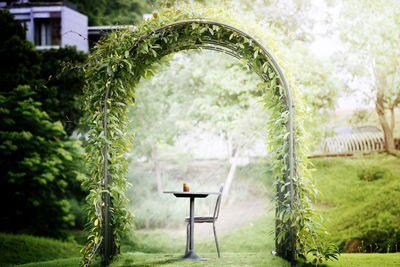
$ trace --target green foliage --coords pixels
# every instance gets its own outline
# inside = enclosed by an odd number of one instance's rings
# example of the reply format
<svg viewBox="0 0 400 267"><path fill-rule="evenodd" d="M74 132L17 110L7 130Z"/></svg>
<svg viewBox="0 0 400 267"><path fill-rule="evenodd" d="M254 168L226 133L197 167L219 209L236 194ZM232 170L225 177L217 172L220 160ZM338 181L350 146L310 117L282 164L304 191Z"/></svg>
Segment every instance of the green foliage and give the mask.
<svg viewBox="0 0 400 267"><path fill-rule="evenodd" d="M252 162L245 166L238 166L236 175L241 179L248 179L253 181L262 183L266 188L272 192L274 191L274 178L272 175L272 170L274 169L272 165L267 159L263 159L255 162Z"/></svg>
<svg viewBox="0 0 400 267"><path fill-rule="evenodd" d="M159 64L169 54L188 49L197 49L209 43L231 46L241 58L244 65L250 66L255 72L269 77L260 87L266 108L271 114L268 124L268 145L279 191L277 220L282 222L277 230L281 233L278 237L278 243L290 244L288 235L293 231L295 248L285 248L303 257L312 251L318 262L327 257L331 257L330 251L326 250L319 237L322 228L318 217L314 214L311 204L315 189L311 183L304 137L306 133L301 124L305 117L300 102L296 100L296 112L294 140L295 144L295 170L288 170L290 139L288 124L290 104L286 102L288 97L278 72L273 69L271 59L250 39L237 33L228 27L200 21L164 28L158 32L153 30L169 23L189 19L200 19L205 18L229 23L248 30L259 39L275 54L280 55L273 37L259 26L245 25L223 10L216 8L203 9L190 6L182 6L177 9L165 9L160 14L154 13L153 18L142 23L133 31L129 29L113 32L108 39L100 43L97 50L90 56L86 71L87 84L85 90L86 121L91 129L88 133L87 160L91 178L86 183L90 193L87 198L88 204L87 209L91 234L84 255L82 263L86 263L102 241L104 213L104 194L111 194L113 206L111 215L116 245L120 245L122 235L129 227L132 217L126 207L127 199L125 195L127 163L125 155L129 147L129 137L126 133L127 106L135 101L135 88L141 78L150 79L154 74ZM291 171L294 177L288 178ZM110 179L109 186L105 184ZM287 66L281 61L282 66Z"/></svg>
<svg viewBox="0 0 400 267"><path fill-rule="evenodd" d="M336 244L343 252L398 252L400 247L400 217L398 211L400 200L398 196L400 189L400 171L398 158L382 155L376 155L364 158L344 159L317 159L313 160L316 169L315 176L317 187L322 194L318 199L318 208L322 211L325 218L327 230L330 234L324 238ZM363 174L366 179L360 180L360 174ZM380 177L372 182L369 180ZM371 166L366 172L366 166Z"/></svg>
<svg viewBox="0 0 400 267"><path fill-rule="evenodd" d="M0 262L0 266L9 265L14 265L56 259L71 257L75 257L79 255L79 245L75 243L63 242L54 239L41 237L37 237L26 235L16 235L0 233L0 249L1 253Z"/></svg>
<svg viewBox="0 0 400 267"><path fill-rule="evenodd" d="M365 166L362 170L358 169L358 178L361 180L368 181L372 181L387 177L391 177L390 169L387 168L382 166Z"/></svg>
<svg viewBox="0 0 400 267"><path fill-rule="evenodd" d="M69 213L70 205L66 198L83 196L80 187L80 183L83 179L82 168L82 157L79 150L80 146L78 141L66 137L61 122L52 122L47 114L41 110L40 103L33 100L35 93L27 86L20 86L9 93L0 92L0 118L1 122L0 133L0 165L2 166L1 185L2 190L1 203L7 203L3 208L1 215L1 231L22 232L52 236L60 236L61 230L74 225L74 217Z"/></svg>
<svg viewBox="0 0 400 267"><path fill-rule="evenodd" d="M1 9L0 12L0 28L2 29L0 35L0 59L1 57L0 66L0 89L4 92L10 91L22 84L27 84L27 81L33 81L39 72L39 65L36 64L39 60L39 57L32 44L26 40L25 31L20 22L16 21L13 16L6 10Z"/></svg>
<svg viewBox="0 0 400 267"><path fill-rule="evenodd" d="M157 146L165 144L172 145L175 141L176 137L185 129L179 123L187 117L189 107L185 109L184 105L189 97L184 90L178 89L186 87L180 87L176 75L171 76L171 72L175 73L175 69L169 70L170 65L166 62L161 68L158 74L154 79L148 80L142 79L135 91L135 105L130 107L129 116L129 129L135 132L135 137L133 141L133 145L135 149L135 156L140 157L152 158L153 154L157 154Z"/></svg>
<svg viewBox="0 0 400 267"><path fill-rule="evenodd" d="M397 34L400 30L400 3L395 0L364 1L356 0L346 0L341 7L341 38L345 41L348 54L346 58L349 62L347 64L352 80L357 80L366 79L364 83L369 85L365 100L373 103L386 140L385 149L390 153L395 153L393 132L395 128L395 114L394 109L398 108L400 104L400 70L399 66L400 50L400 36Z"/></svg>
<svg viewBox="0 0 400 267"><path fill-rule="evenodd" d="M151 0L142 1L140 0L117 0L113 1L101 0L74 0L70 1L77 5L79 11L88 16L89 25L130 25L138 23L143 20L142 19L143 14L152 12L152 6L155 1Z"/></svg>
<svg viewBox="0 0 400 267"><path fill-rule="evenodd" d="M83 102L82 96L84 83L83 72L79 66L87 60L87 55L82 52L77 51L75 47L65 47L65 48L45 50L38 52L40 59L40 73L38 74L39 84L36 88L37 94L37 98L42 104L42 108L50 117L54 121L60 121L69 136L76 130L80 123L80 119L83 114L82 106Z"/></svg>
<svg viewBox="0 0 400 267"><path fill-rule="evenodd" d="M87 58L86 54L79 52L74 48L70 47L40 51L36 51L31 43L26 39L25 30L18 21L14 20L13 16L6 10L0 10L0 27L5 30L1 31L0 55L2 59L0 63L0 70L2 74L0 78L1 91L6 92L10 92L19 85L29 85L36 93L33 97L34 100L42 103L41 109L47 113L52 121L60 121L68 135L71 135L78 125L83 112L81 107L82 103L83 75L82 70L78 67L85 62Z"/></svg>
<svg viewBox="0 0 400 267"><path fill-rule="evenodd" d="M262 90L257 86L261 79L254 73L244 68L243 64L236 59L214 51L192 51L185 53L181 53L169 62L164 63L157 71L157 75L150 80L142 79L136 88L135 92L136 98L135 105L131 107L128 117L131 121L129 127L135 131L135 137L133 143L135 156L140 157L152 158L153 151L158 145L167 144L172 145L178 136L192 129L195 124L196 128L206 129L229 138L229 143L233 145L235 149L253 145L256 140L260 140L265 132L265 122L268 114L262 111L263 107L260 101ZM209 71L211 65L214 71Z"/></svg>
<svg viewBox="0 0 400 267"><path fill-rule="evenodd" d="M311 137L311 146L316 147L320 146L323 136L325 136L327 129L325 125L334 109L339 92L343 86L336 74L334 67L330 60L321 58L316 56L309 47L299 42L294 42L289 49L290 63L293 75L296 81L296 86L301 93L305 103L305 112L308 114L305 118L304 125Z"/></svg>

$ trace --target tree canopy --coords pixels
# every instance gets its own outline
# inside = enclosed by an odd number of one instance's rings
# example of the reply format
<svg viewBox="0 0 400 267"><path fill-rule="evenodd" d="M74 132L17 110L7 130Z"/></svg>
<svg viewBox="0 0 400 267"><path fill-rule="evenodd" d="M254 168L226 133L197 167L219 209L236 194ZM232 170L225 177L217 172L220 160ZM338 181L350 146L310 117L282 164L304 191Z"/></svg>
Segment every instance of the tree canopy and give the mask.
<svg viewBox="0 0 400 267"><path fill-rule="evenodd" d="M101 0L74 0L70 1L77 5L79 11L88 16L89 25L93 26L100 25L132 25L138 23L142 20L143 14L147 13L151 13L153 10L153 6L155 1L151 0L141 1L143 0L117 0L113 1Z"/></svg>
<svg viewBox="0 0 400 267"><path fill-rule="evenodd" d="M1 201L4 205L1 215L1 232L24 232L37 235L60 236L62 229L73 226L75 218L69 213L70 207L69 198L83 197L79 186L84 177L82 163L82 156L79 151L79 143L71 139L66 139L64 130L60 122L52 122L50 118L41 108L41 103L34 100L35 92L28 86L20 86L10 92L0 94L1 117L0 138L0 163L2 167L1 184L2 191L0 195Z"/></svg>
<svg viewBox="0 0 400 267"><path fill-rule="evenodd" d="M400 60L399 62L400 54L400 2L392 0L366 1L353 0L343 1L341 26L342 24L342 39L347 43L347 51L353 60L352 64L348 64L351 73L354 78L366 78L367 82L363 85L371 90L368 95L375 104L375 109L378 115L380 124L384 133L386 150L391 153L395 151L394 140L395 114L394 109L398 107L400 103Z"/></svg>
<svg viewBox="0 0 400 267"><path fill-rule="evenodd" d="M80 185L84 176L84 169L82 165L82 153L79 142L67 136L64 126L70 135L76 127L81 113L81 109L77 102L82 92L82 81L78 79L81 75L76 70L61 72L65 59L71 63L82 62L86 59L85 55L77 53L75 49L70 48L40 52L34 50L33 46L25 37L25 29L13 17L8 11L0 10L1 34L5 34L0 45L0 54L3 59L0 63L1 77L0 107L1 119L0 129L1 163L2 167L0 180L2 189L1 199L2 203L8 203L1 215L2 220L1 231L21 232L39 235L60 236L63 229L70 227L75 223L75 218L70 212L70 205L69 200L81 201L84 196ZM67 120L68 115L74 120L74 124Z"/></svg>

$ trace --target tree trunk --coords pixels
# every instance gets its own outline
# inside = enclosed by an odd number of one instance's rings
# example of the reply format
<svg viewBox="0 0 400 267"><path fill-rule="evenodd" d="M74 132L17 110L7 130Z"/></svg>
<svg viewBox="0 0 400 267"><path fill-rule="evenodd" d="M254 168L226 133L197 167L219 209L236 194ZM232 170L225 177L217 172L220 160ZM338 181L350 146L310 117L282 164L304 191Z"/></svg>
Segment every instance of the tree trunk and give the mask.
<svg viewBox="0 0 400 267"><path fill-rule="evenodd" d="M384 103L383 94L382 94L378 91L376 99L376 111L379 118L379 121L382 128L384 134L385 148L386 152L390 153L391 154L395 154L395 147L393 134L394 124L393 122L394 118L394 113L393 111L392 118L392 125L390 126L386 118L385 114Z"/></svg>
<svg viewBox="0 0 400 267"><path fill-rule="evenodd" d="M229 161L231 161L233 155L232 154L233 147L232 144L232 138L230 134L228 133L230 132L226 132L224 133L226 141L227 155Z"/></svg>
<svg viewBox="0 0 400 267"><path fill-rule="evenodd" d="M156 176L157 190L158 194L161 195L162 195L163 188L162 183L161 170L159 162L158 153L157 148L154 148L152 155L154 164L154 168Z"/></svg>
<svg viewBox="0 0 400 267"><path fill-rule="evenodd" d="M226 200L231 186L233 180L235 175L237 165L237 161L239 154L239 149L237 149L233 157L230 161L231 162L231 166L229 172L229 173L226 179L223 192L224 199Z"/></svg>
<svg viewBox="0 0 400 267"><path fill-rule="evenodd" d="M395 123L395 113L393 105L391 108L390 106L391 120L391 125L390 125L392 133L394 133Z"/></svg>

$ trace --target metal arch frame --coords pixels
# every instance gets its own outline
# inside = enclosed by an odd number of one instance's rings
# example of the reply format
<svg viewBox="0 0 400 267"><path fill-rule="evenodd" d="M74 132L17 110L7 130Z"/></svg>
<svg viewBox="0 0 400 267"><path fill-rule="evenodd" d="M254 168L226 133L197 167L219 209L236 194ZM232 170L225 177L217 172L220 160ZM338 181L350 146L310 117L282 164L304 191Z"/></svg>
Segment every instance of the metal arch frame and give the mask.
<svg viewBox="0 0 400 267"><path fill-rule="evenodd" d="M159 33L167 29L172 29L175 27L195 23L220 26L250 40L261 50L261 54L278 77L278 82L284 89L287 108L289 112L289 119L286 126L289 131L289 145L288 152L289 156L286 164L288 173L285 173L285 177L289 176L290 184L290 207L293 208L295 196L293 180L294 172L294 105L292 95L288 83L280 66L274 57L260 41L251 35L232 25L220 21L204 19L186 19L164 25L141 37L140 40L144 40L154 34ZM188 46L184 46L178 47L178 50L169 52L168 54L175 53L184 50L201 48L214 51L221 52L241 60L241 57L236 48L231 46L232 42L227 42L208 40L204 43ZM103 264L108 265L109 260L112 256L113 244L112 228L110 224L110 214L109 210L111 205L110 195L105 193L104 224L104 239ZM291 250L280 255L294 263L295 260L295 242L293 229L291 229L290 236ZM108 158L104 159L104 185L107 189L109 182L108 173ZM110 87L106 90L104 101L104 114L107 115L107 103ZM269 80L266 74L255 71L265 82ZM106 117L104 117L103 124L104 133L107 133L107 128ZM104 157L107 157L108 145L106 143L103 152ZM138 43L130 47L129 49L130 53ZM276 248L279 254L281 248L278 248L278 244L276 241ZM252 65L248 66L254 70Z"/></svg>

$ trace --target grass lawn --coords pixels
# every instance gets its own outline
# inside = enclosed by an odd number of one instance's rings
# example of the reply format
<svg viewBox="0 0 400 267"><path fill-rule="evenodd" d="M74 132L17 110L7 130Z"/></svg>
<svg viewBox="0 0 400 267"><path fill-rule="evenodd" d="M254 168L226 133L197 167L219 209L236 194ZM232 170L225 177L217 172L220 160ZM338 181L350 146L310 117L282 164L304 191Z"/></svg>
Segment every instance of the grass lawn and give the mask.
<svg viewBox="0 0 400 267"><path fill-rule="evenodd" d="M118 256L111 266L115 267L124 266L286 266L290 266L289 263L277 257L263 253L234 253L230 252L228 253L224 253L220 259L216 258L216 253L201 253L201 256L210 259L206 261L176 260L175 258L182 256L182 254L150 254L130 253Z"/></svg>
<svg viewBox="0 0 400 267"><path fill-rule="evenodd" d="M278 257L263 253L239 253L225 252L220 259L216 258L216 253L205 253L200 255L209 258L209 261L192 261L174 260L174 258L182 256L182 254L173 254L143 253L138 252L134 253L126 253L116 257L110 267L129 266L270 266L274 267L291 265ZM400 253L393 253L391 254L343 254L339 257L339 261L334 262L330 261L321 266L336 267L391 267L400 266ZM37 267L41 266L46 267L69 267L76 266L81 257L73 257L75 258L62 259L44 262L40 262L20 265L26 267ZM100 266L100 262L94 262L91 266L96 267Z"/></svg>
<svg viewBox="0 0 400 267"><path fill-rule="evenodd" d="M77 266L81 259L81 257L73 257L69 258L64 258L48 261L42 262L26 263L28 264L19 265L17 266L32 267L42 267L40 266L47 267L68 267ZM101 262L95 262L90 266L94 267L98 267L101 266L100 263Z"/></svg>
<svg viewBox="0 0 400 267"><path fill-rule="evenodd" d="M330 233L327 241L334 242L344 248L346 240L354 239L366 240L361 244L366 244L369 238L375 238L381 243L380 247L386 249L385 244L396 250L400 223L400 160L394 157L382 155L373 155L368 157L317 159L313 160L316 170L314 174L317 187L322 193L317 203L318 208L323 214ZM146 233L132 233L123 243L121 249L121 255L117 256L111 266L290 266L289 263L271 254L274 249L274 222L272 213L266 215L228 234L219 236L222 257L218 259L213 238L195 241L195 250L199 255L211 259L205 262L174 260L183 255L185 247L185 236L172 235L165 231ZM31 263L22 266L76 266L80 260L78 253L80 247L75 250L76 244L72 243L68 245L62 242L53 242L42 239L23 237L21 243L10 243L4 246L13 255L17 257L29 252L28 248L34 247L39 255L44 252L50 252L49 245L53 249L66 246L68 253L55 254L54 258L39 259L30 254L25 255L32 258ZM343 253L337 262L330 261L321 266L344 267L371 266L400 266L400 253ZM249 176L249 179L265 179L265 168L255 163L248 169L239 169L238 173ZM365 246L357 248L359 252L367 251L369 247ZM7 246L15 246L19 244L14 252ZM272 183L268 180L264 185L269 188ZM13 239L9 236L3 236L8 242ZM373 252L378 250L378 247L370 246ZM100 262L94 262L93 266L100 266ZM71 247L77 254L69 252ZM256 177L255 173L261 173L260 177ZM367 181L362 178L372 179ZM13 242L20 240L16 238Z"/></svg>
<svg viewBox="0 0 400 267"><path fill-rule="evenodd" d="M70 242L63 242L49 238L41 237L37 237L26 235L16 235L0 233L0 266L6 265L23 264L21 263L44 261L60 258L72 257L76 257L80 255L79 251L81 247L78 244Z"/></svg>
<svg viewBox="0 0 400 267"><path fill-rule="evenodd" d="M400 252L400 159L396 157L378 154L365 157L313 159L316 170L313 175L317 189L321 192L317 203L317 207L324 218L327 229L330 235L326 237L328 241L337 244L343 252L377 252L381 253L392 252Z"/></svg>
<svg viewBox="0 0 400 267"><path fill-rule="evenodd" d="M271 235L273 227L273 217L270 215L266 215L228 235L220 235L221 254L222 258L218 259L213 239L195 243L195 249L197 253L203 257L209 258L211 260L202 262L198 261L187 261L173 259L183 255L185 243L185 240L180 237L170 236L165 232L161 232L154 234L136 234L136 238L139 238L145 250L150 251L152 244L157 252L152 253L134 252L130 251L129 245L124 245L122 255L117 256L110 267L125 266L278 266L290 266L290 264L278 257L272 256L271 252L274 248L273 236ZM386 254L342 254L338 262L329 261L325 266L330 266L334 267L339 266L347 267L360 266L399 266L400 260L400 253ZM45 267L62 266L67 267L72 266L76 267L81 257L70 258L26 264L21 266L41 266ZM100 266L100 262L94 262L93 266Z"/></svg>
<svg viewBox="0 0 400 267"><path fill-rule="evenodd" d="M332 262L332 261L328 262L327 266L338 267L380 267L378 266L387 267L391 267L400 266L400 253L391 253L389 254L385 253L379 254L351 253L343 254L339 257L339 261Z"/></svg>

